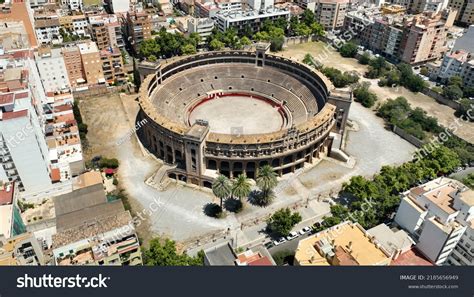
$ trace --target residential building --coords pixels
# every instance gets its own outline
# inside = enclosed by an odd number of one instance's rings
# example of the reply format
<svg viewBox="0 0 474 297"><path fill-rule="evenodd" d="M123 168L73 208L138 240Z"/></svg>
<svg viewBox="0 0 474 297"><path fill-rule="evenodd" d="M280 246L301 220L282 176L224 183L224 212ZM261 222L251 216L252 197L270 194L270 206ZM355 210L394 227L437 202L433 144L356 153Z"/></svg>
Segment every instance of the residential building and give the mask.
<svg viewBox="0 0 474 297"><path fill-rule="evenodd" d="M447 263L451 265L474 266L474 219L467 223L467 228L460 240L449 257Z"/></svg>
<svg viewBox="0 0 474 297"><path fill-rule="evenodd" d="M441 66L438 72L438 78L444 82L446 82L453 76L460 76L463 69L463 64L469 60L470 54L462 50L457 50L444 56L442 61Z"/></svg>
<svg viewBox="0 0 474 297"><path fill-rule="evenodd" d="M124 69L124 65L121 52L117 47L114 48L110 47L100 51L100 56L102 64L103 74L105 79L108 84L116 84L120 85L125 83L127 81L127 77Z"/></svg>
<svg viewBox="0 0 474 297"><path fill-rule="evenodd" d="M289 19L290 12L274 8L272 9L268 9L264 11L247 10L236 12L220 12L216 14L215 22L218 29L223 32L230 28L234 28L240 33L249 30L254 33L258 31L262 25L266 20L273 21L279 18Z"/></svg>
<svg viewBox="0 0 474 297"><path fill-rule="evenodd" d="M1 157L0 180L17 181L19 190L32 193L48 189L51 185L49 169L50 163L48 156L48 151L44 137L42 117L42 106L44 91L34 61L29 59L25 60L9 57L8 62L4 69L0 70L0 153Z"/></svg>
<svg viewBox="0 0 474 297"><path fill-rule="evenodd" d="M237 259L235 261L235 265L240 266L276 266L276 264L272 257L268 251L263 245L259 245L245 251L241 253L236 255Z"/></svg>
<svg viewBox="0 0 474 297"><path fill-rule="evenodd" d="M36 53L35 51L35 57L36 65L38 69L41 79L44 88L46 92L53 92L68 91L70 87L69 79L61 48L51 48L47 46L45 47L40 47Z"/></svg>
<svg viewBox="0 0 474 297"><path fill-rule="evenodd" d="M208 18L189 18L187 22L188 34L194 33L198 33L201 37L202 39L202 43L205 43L209 36L211 35L214 28L214 22L212 19Z"/></svg>
<svg viewBox="0 0 474 297"><path fill-rule="evenodd" d="M63 42L62 37L60 33L60 25L59 18L43 18L35 20L35 32L39 43L44 45L51 44L59 44Z"/></svg>
<svg viewBox="0 0 474 297"><path fill-rule="evenodd" d="M343 28L345 15L349 8L350 0L317 0L315 6L315 12L316 20L327 30L339 30Z"/></svg>
<svg viewBox="0 0 474 297"><path fill-rule="evenodd" d="M463 64L461 72L461 77L463 81L463 86L466 87L474 87L474 59L471 59Z"/></svg>
<svg viewBox="0 0 474 297"><path fill-rule="evenodd" d="M116 15L100 15L89 17L89 21L92 34L92 38L96 43L100 51L109 47L119 47L120 49L124 49L125 45L122 33L121 26L118 19Z"/></svg>
<svg viewBox="0 0 474 297"><path fill-rule="evenodd" d="M71 11L82 11L83 7L83 0L61 0L61 4L64 6L65 6Z"/></svg>
<svg viewBox="0 0 474 297"><path fill-rule="evenodd" d="M422 185L415 187L404 193L398 210L396 214L395 221L398 225L414 237L417 249L423 253L431 262L437 265L443 265L460 240L467 227L467 223L474 219L474 192L471 190L467 190L465 186L454 180L441 177Z"/></svg>
<svg viewBox="0 0 474 297"><path fill-rule="evenodd" d="M240 0L215 0L215 2L220 9L221 13L222 12L241 11L244 7L244 3ZM254 3L252 4L256 4L255 2L259 3L259 6L261 1L257 0L256 1L252 0L249 0L249 4ZM255 8L255 10L259 10L259 8Z"/></svg>
<svg viewBox="0 0 474 297"><path fill-rule="evenodd" d="M37 43L35 31L33 24L34 23L33 14L30 7L29 8L26 1L12 1L14 2L0 4L0 9L3 13L0 13L0 20L7 21L21 21L25 29L24 33L25 32L29 39L29 45L33 48L37 46Z"/></svg>
<svg viewBox="0 0 474 297"><path fill-rule="evenodd" d="M109 9L110 12L115 14L118 13L127 13L130 9L130 0L107 0L104 2L108 5Z"/></svg>
<svg viewBox="0 0 474 297"><path fill-rule="evenodd" d="M63 29L69 34L75 35L79 37L89 37L90 35L89 29L88 26L89 24L87 19L85 15L83 14L78 14L76 15L69 15L61 16L59 19L60 24Z"/></svg>
<svg viewBox="0 0 474 297"><path fill-rule="evenodd" d="M116 214L110 215L101 215L97 212L97 217L78 226L59 232L53 236L53 253L55 264L60 266L67 265L143 265L139 242L132 223L132 218L129 211L123 211Z"/></svg>
<svg viewBox="0 0 474 297"><path fill-rule="evenodd" d="M373 265L381 266L390 265L392 257L392 255L387 251L361 226L357 223L346 221L309 237L299 241L295 256L294 265L303 266L307 266L311 265L318 266L342 266Z"/></svg>
<svg viewBox="0 0 474 297"><path fill-rule="evenodd" d="M95 42L86 42L77 44L81 55L82 65L87 83L88 86L105 83L101 60L100 53Z"/></svg>
<svg viewBox="0 0 474 297"><path fill-rule="evenodd" d="M474 1L472 0L449 0L448 8L449 7L458 11L457 12L456 21L462 24L467 26L472 25L474 24Z"/></svg>
<svg viewBox="0 0 474 297"><path fill-rule="evenodd" d="M14 182L2 181L0 183L0 237L2 236L7 239L26 232L26 228L24 224L20 215L20 211L17 204L19 193L17 183Z"/></svg>
<svg viewBox="0 0 474 297"><path fill-rule="evenodd" d="M251 8L255 10L265 10L274 6L275 5L275 1L273 0L247 0L247 5Z"/></svg>
<svg viewBox="0 0 474 297"><path fill-rule="evenodd" d="M405 32L401 44L403 51L401 54L401 61L411 64L415 64L427 61L434 60L438 58L447 51L446 41L448 30L453 26L455 11L447 11L447 15L439 13L427 13L423 15L417 15L405 23L404 28Z"/></svg>
<svg viewBox="0 0 474 297"><path fill-rule="evenodd" d="M134 50L137 51L140 44L143 40L151 39L151 16L144 12L127 12L127 22L126 20L127 27L127 31L128 37L132 45Z"/></svg>
<svg viewBox="0 0 474 297"><path fill-rule="evenodd" d="M472 25L468 27L468 28L463 34L461 37L457 38L455 42L452 50L454 51L458 50L462 50L466 51L470 53L474 53L474 25Z"/></svg>
<svg viewBox="0 0 474 297"><path fill-rule="evenodd" d="M219 11L221 10L216 3L212 0L196 0L198 1L194 1L194 7L193 5L194 11L194 16L201 18L212 18L214 19Z"/></svg>
<svg viewBox="0 0 474 297"><path fill-rule="evenodd" d="M74 88L84 86L86 82L86 78L82 62L81 53L77 45L67 45L61 49L63 56L69 80L70 85Z"/></svg>
<svg viewBox="0 0 474 297"><path fill-rule="evenodd" d="M209 266L234 266L237 256L234 251L229 242L225 242L210 248L204 251L204 265Z"/></svg>
<svg viewBox="0 0 474 297"><path fill-rule="evenodd" d="M9 266L22 265L20 266L30 265L35 266L47 264L47 260L39 243L32 233L25 233L9 238L5 238L0 235L0 266Z"/></svg>

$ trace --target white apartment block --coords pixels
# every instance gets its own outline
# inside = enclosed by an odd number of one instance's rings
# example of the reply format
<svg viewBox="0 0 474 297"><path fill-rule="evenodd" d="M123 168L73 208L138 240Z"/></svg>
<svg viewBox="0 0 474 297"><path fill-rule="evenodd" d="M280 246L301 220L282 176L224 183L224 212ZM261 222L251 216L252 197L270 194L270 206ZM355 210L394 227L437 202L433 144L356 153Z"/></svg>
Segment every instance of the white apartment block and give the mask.
<svg viewBox="0 0 474 297"><path fill-rule="evenodd" d="M106 2L109 5L111 12L116 13L125 13L130 10L130 1L128 0L106 0Z"/></svg>
<svg viewBox="0 0 474 297"><path fill-rule="evenodd" d="M438 73L438 77L443 81L447 81L453 76L460 76L462 71L463 65L468 59L469 53L462 50L458 50L444 56Z"/></svg>
<svg viewBox="0 0 474 297"><path fill-rule="evenodd" d="M214 21L210 18L189 18L187 22L187 26L188 32L189 34L193 33L197 33L201 36L203 44L211 34L214 28Z"/></svg>
<svg viewBox="0 0 474 297"><path fill-rule="evenodd" d="M222 10L220 11L226 12L237 11L241 11L244 7L244 3L240 0L224 0L222 1L216 1L217 6Z"/></svg>
<svg viewBox="0 0 474 297"><path fill-rule="evenodd" d="M79 11L77 10L82 10L83 6L83 1L81 0L61 0L61 4L68 7L69 10L74 10Z"/></svg>
<svg viewBox="0 0 474 297"><path fill-rule="evenodd" d="M438 265L444 265L448 258L460 241L467 227L467 222L471 222L474 218L474 191L468 189L460 183L451 179L441 177L425 184L415 187L404 193L398 210L395 218L395 222L415 238L416 246L429 260Z"/></svg>
<svg viewBox="0 0 474 297"><path fill-rule="evenodd" d="M279 18L284 18L289 19L290 15L289 11L273 8L262 11L251 10L247 10L236 12L221 12L217 13L215 19L217 27L220 31L225 31L229 28L235 28L239 32L243 32L248 26L252 32L257 32L265 20L273 21Z"/></svg>
<svg viewBox="0 0 474 297"><path fill-rule="evenodd" d="M72 20L73 32L73 34L81 36L90 36L89 31L88 33L89 24L86 17L84 16L80 16L82 17L77 17Z"/></svg>
<svg viewBox="0 0 474 297"><path fill-rule="evenodd" d="M253 9L256 10L264 10L268 8L270 8L274 6L274 0L247 0L247 4Z"/></svg>
<svg viewBox="0 0 474 297"><path fill-rule="evenodd" d="M38 40L38 43L43 44L59 44L63 42L62 36L60 34L60 26L59 19L55 18L51 18L47 19L42 19L36 20L34 25L35 29L36 36Z"/></svg>
<svg viewBox="0 0 474 297"><path fill-rule="evenodd" d="M447 263L451 265L470 266L474 266L474 220L471 220L466 231L461 238L459 242L449 257Z"/></svg>
<svg viewBox="0 0 474 297"><path fill-rule="evenodd" d="M70 88L69 78L64 60L61 49L57 48L50 49L49 47L39 48L38 52L35 52L35 58L37 67L40 74L41 79L44 88L46 92L54 92L54 93L62 91L69 90Z"/></svg>

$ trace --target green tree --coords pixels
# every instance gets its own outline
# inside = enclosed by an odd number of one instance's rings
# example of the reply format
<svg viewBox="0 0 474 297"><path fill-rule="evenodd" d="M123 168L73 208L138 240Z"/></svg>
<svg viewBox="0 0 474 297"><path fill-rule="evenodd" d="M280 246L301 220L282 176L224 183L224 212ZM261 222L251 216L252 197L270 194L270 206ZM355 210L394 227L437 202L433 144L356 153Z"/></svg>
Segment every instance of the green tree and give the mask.
<svg viewBox="0 0 474 297"><path fill-rule="evenodd" d="M295 33L297 36L301 36L308 37L312 34L312 32L311 28L306 25L307 24L301 23L297 25L295 29Z"/></svg>
<svg viewBox="0 0 474 297"><path fill-rule="evenodd" d="M361 103L364 107L368 107L369 108L373 106L377 100L377 95L374 93L369 91L369 87L370 83L366 82L363 83L358 85L353 91L354 97L355 95L355 100Z"/></svg>
<svg viewBox="0 0 474 297"><path fill-rule="evenodd" d="M319 36L323 36L325 35L325 31L323 26L320 23L314 22L310 25L310 28L312 32L312 34Z"/></svg>
<svg viewBox="0 0 474 297"><path fill-rule="evenodd" d="M211 50L222 50L224 47L224 43L216 39L212 39L209 44Z"/></svg>
<svg viewBox="0 0 474 297"><path fill-rule="evenodd" d="M468 174L466 178L464 178L462 182L464 182L462 183L472 189L474 189L474 174L472 173L470 174Z"/></svg>
<svg viewBox="0 0 474 297"><path fill-rule="evenodd" d="M339 53L340 51L341 56L346 57L350 57L352 58L356 56L357 52L357 46L355 43L351 42L345 42L339 49Z"/></svg>
<svg viewBox="0 0 474 297"><path fill-rule="evenodd" d="M274 213L267 221L267 225L268 229L277 234L283 236L287 236L290 232L292 228L302 220L301 216L298 212L292 213L289 208L284 208L286 209L281 209Z"/></svg>
<svg viewBox="0 0 474 297"><path fill-rule="evenodd" d="M174 241L167 239L155 238L150 241L149 248L143 248L143 254L144 264L148 266L202 266L204 263L203 258L203 254L204 253L200 252L197 257L191 257L186 254L179 254L176 249L176 246Z"/></svg>
<svg viewBox="0 0 474 297"><path fill-rule="evenodd" d="M141 42L139 48L139 55L146 58L152 55L156 57L160 56L161 54L161 48L159 44L154 40L156 39L149 39Z"/></svg>
<svg viewBox="0 0 474 297"><path fill-rule="evenodd" d="M359 56L358 60L360 64L365 65L369 64L369 63L371 60L370 54L366 52L363 53L363 54Z"/></svg>
<svg viewBox="0 0 474 297"><path fill-rule="evenodd" d="M463 81L461 77L457 75L450 77L449 82L448 80L448 85L451 86L459 86L457 87L461 88L463 84Z"/></svg>
<svg viewBox="0 0 474 297"><path fill-rule="evenodd" d="M457 100L463 97L463 92L461 88L456 84L446 86L443 90L443 96L450 100Z"/></svg>
<svg viewBox="0 0 474 297"><path fill-rule="evenodd" d="M186 55L195 54L196 52L196 46L190 43L188 44L186 44L181 47L181 51L182 55Z"/></svg>
<svg viewBox="0 0 474 297"><path fill-rule="evenodd" d="M228 178L227 177L223 175L219 175L214 181L212 185L212 190L214 195L220 199L220 206L222 209L223 201L223 200L231 195L232 191L232 186Z"/></svg>
<svg viewBox="0 0 474 297"><path fill-rule="evenodd" d="M232 195L242 200L242 198L244 198L248 197L251 191L251 185L249 180L246 176L245 174L241 174L233 181L232 186Z"/></svg>
<svg viewBox="0 0 474 297"><path fill-rule="evenodd" d="M262 192L262 195L263 199L268 199L271 197L272 191L277 185L278 183L277 179L277 175L274 171L272 167L269 165L265 165L260 168L259 168L256 180L256 183Z"/></svg>

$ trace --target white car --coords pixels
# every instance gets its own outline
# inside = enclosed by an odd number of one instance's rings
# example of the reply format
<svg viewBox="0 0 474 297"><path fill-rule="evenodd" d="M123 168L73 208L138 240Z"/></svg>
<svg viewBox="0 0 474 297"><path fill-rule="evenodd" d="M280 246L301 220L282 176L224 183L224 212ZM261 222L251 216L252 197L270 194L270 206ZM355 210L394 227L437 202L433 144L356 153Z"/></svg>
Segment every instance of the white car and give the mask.
<svg viewBox="0 0 474 297"><path fill-rule="evenodd" d="M289 241L298 237L299 235L298 233L293 231L294 232L292 232L285 238Z"/></svg>
<svg viewBox="0 0 474 297"><path fill-rule="evenodd" d="M276 240L273 242L275 246L277 246L287 241L286 240L284 237L282 237L280 238L277 240Z"/></svg>
<svg viewBox="0 0 474 297"><path fill-rule="evenodd" d="M311 231L311 228L309 227L305 227L299 231L300 235L303 235Z"/></svg>

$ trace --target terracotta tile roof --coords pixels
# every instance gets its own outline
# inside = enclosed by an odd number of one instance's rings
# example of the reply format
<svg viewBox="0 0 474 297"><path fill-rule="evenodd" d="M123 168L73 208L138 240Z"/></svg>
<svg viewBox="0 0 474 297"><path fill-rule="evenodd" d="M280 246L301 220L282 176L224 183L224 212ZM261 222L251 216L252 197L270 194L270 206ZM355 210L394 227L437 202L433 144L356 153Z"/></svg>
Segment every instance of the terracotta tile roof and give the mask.
<svg viewBox="0 0 474 297"><path fill-rule="evenodd" d="M400 255L397 259L392 261L391 265L394 266L433 266L433 264L426 259L417 249L414 248Z"/></svg>
<svg viewBox="0 0 474 297"><path fill-rule="evenodd" d="M14 192L14 185L13 182L10 186L8 191L7 192L7 187L8 186L4 185L0 188L0 205L12 204L13 200Z"/></svg>

